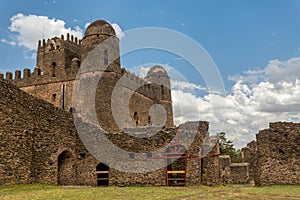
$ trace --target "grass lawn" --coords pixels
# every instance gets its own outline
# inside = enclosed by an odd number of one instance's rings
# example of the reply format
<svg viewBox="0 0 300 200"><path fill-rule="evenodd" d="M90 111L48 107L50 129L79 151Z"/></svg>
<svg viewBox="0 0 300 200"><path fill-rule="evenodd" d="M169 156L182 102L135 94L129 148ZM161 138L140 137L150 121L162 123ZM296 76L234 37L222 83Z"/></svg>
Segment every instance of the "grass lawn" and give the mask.
<svg viewBox="0 0 300 200"><path fill-rule="evenodd" d="M0 186L0 199L14 199L12 200L25 199L68 199L90 199L113 200L117 199L122 200L134 199L138 200L145 199L153 200L158 199L164 199L175 200L182 199L186 200L193 199L300 199L300 186L287 185L281 186L277 186L259 187L238 185L211 187L204 186L190 187L101 187L103 188L95 187L66 187L50 185L35 184L33 185L24 185Z"/></svg>

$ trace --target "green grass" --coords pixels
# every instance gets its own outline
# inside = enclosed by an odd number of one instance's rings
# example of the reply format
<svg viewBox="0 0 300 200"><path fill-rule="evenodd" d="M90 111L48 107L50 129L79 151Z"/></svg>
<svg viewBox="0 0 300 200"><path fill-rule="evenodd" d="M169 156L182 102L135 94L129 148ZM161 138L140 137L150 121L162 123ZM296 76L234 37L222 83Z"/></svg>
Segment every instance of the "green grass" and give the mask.
<svg viewBox="0 0 300 200"><path fill-rule="evenodd" d="M204 186L190 187L108 187L104 188L92 187L65 187L50 185L35 184L31 185L22 185L0 186L0 199L11 199L16 200L20 199L24 200L39 199L37 200L46 199L68 199L73 200L84 199L91 199L112 200L116 199L121 200L134 199L139 200L143 199L156 200L165 199L174 200L185 199L183 200L198 199L300 199L300 186L287 185L281 186L277 186L259 187L238 185L211 187Z"/></svg>

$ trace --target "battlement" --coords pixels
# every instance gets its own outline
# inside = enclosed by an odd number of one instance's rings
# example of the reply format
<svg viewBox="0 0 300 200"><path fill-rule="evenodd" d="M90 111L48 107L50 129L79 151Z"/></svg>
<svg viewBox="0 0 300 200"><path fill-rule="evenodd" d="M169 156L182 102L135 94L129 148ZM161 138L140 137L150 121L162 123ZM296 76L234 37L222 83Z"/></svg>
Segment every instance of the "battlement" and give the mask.
<svg viewBox="0 0 300 200"><path fill-rule="evenodd" d="M58 39L64 42L68 42L75 45L81 46L81 39L79 39L76 37L67 33L66 38L65 40L65 36L63 34L59 37L61 38L56 37L52 38L48 38L47 41L45 39L41 40L38 41L38 49L40 50L46 48L49 43L54 39Z"/></svg>
<svg viewBox="0 0 300 200"><path fill-rule="evenodd" d="M141 77L130 71L123 68L124 70L122 74L125 78L126 82L125 88L132 90L141 94L142 95L147 97L151 99L171 99L170 89L168 85L159 85L159 83L153 83L145 78Z"/></svg>
<svg viewBox="0 0 300 200"><path fill-rule="evenodd" d="M67 77L53 77L45 76L41 70L41 69L36 67L33 72L28 68L23 69L23 74L21 70L16 70L14 73L10 71L7 71L4 77L4 73L0 73L0 81L2 80L6 80L10 82L20 88L23 87L40 84L45 84L53 82L61 82L65 81L74 80L76 75L76 70L73 71L75 72L71 74ZM77 60L73 61L76 62L76 61Z"/></svg>
<svg viewBox="0 0 300 200"><path fill-rule="evenodd" d="M15 81L16 79L16 81L21 79L25 79L31 77L35 75L41 75L40 69L36 68L34 73L32 74L31 75L30 69L26 68L23 71L23 78L21 75L21 70L16 70L13 77L13 73L9 71L7 71L5 76L5 78L3 73L0 73L0 80L5 80L3 79L10 81L10 80Z"/></svg>

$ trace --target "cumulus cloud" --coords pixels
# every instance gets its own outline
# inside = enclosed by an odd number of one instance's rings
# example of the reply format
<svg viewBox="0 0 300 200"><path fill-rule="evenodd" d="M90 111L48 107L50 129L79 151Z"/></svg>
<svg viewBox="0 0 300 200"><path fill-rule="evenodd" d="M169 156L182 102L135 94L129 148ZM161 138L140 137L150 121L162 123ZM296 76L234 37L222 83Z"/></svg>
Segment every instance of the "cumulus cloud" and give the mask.
<svg viewBox="0 0 300 200"><path fill-rule="evenodd" d="M300 67L300 58L292 58L286 61L272 60L268 65L261 69L250 70L230 77L234 84L224 96L217 93L211 93L207 92L202 95L191 91L206 90L205 87L191 83L184 79L178 79L179 76L175 73L171 66L166 65L167 72L171 78L172 96L175 124L179 124L187 121L198 120L209 121L210 125L209 133L214 134L223 131L227 133L227 137L235 143L236 147L241 148L245 146L250 141L255 139L255 135L260 130L268 127L269 122L280 121L288 121L299 122L300 118ZM144 65L139 67L135 72L145 75L150 66Z"/></svg>
<svg viewBox="0 0 300 200"><path fill-rule="evenodd" d="M66 23L62 20L56 19L51 19L46 16L30 15L25 15L21 13L15 15L10 19L11 23L9 30L14 33L13 38L15 43L19 46L24 47L29 50L33 50L37 48L37 42L42 38L51 38L56 36L60 36L62 34L66 35L68 32L76 37L81 38L82 36L82 32L81 28L77 26L73 28L66 27Z"/></svg>
<svg viewBox="0 0 300 200"><path fill-rule="evenodd" d="M292 58L287 61L271 60L264 70L266 75L267 75L267 80L271 82L272 83L276 83L281 81L285 81L289 82L293 80L300 79L300 69L299 65L300 61L300 58Z"/></svg>
<svg viewBox="0 0 300 200"><path fill-rule="evenodd" d="M9 44L13 46L17 46L16 45L24 47L28 50L35 50L37 47L37 43L39 39L45 38L46 39L61 35L61 34L65 35L68 33L78 38L82 38L83 34L82 29L78 26L71 28L66 26L66 24L63 20L51 18L47 16L31 15L27 15L20 13L11 17L10 21L11 23L9 27L8 27L12 34L11 35L12 39L13 40L9 41L5 39L1 39L1 42ZM117 23L111 23L112 27L115 29L117 37L121 40L124 36L124 33L120 27ZM91 23L86 23L85 28L90 24Z"/></svg>

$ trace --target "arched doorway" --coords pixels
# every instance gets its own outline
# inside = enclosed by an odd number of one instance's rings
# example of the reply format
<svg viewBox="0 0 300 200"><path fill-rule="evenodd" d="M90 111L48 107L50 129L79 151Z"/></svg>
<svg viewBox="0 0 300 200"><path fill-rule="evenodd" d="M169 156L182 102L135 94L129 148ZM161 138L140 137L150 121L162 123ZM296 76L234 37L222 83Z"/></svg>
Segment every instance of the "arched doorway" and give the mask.
<svg viewBox="0 0 300 200"><path fill-rule="evenodd" d="M69 151L65 150L58 156L58 173L57 178L59 186L60 185L72 185L76 182L74 182L75 178L74 161L72 154Z"/></svg>
<svg viewBox="0 0 300 200"><path fill-rule="evenodd" d="M166 185L171 186L182 186L186 185L186 164L187 160L186 155L186 150L184 146L180 145L173 145L169 147L168 147L165 152L165 156L167 165L166 170Z"/></svg>
<svg viewBox="0 0 300 200"><path fill-rule="evenodd" d="M109 167L106 165L102 163L100 163L96 166L97 182L97 186L108 186L109 184Z"/></svg>

